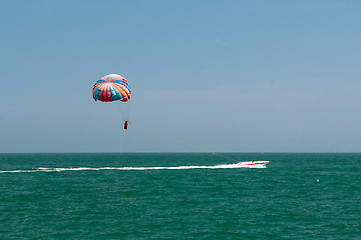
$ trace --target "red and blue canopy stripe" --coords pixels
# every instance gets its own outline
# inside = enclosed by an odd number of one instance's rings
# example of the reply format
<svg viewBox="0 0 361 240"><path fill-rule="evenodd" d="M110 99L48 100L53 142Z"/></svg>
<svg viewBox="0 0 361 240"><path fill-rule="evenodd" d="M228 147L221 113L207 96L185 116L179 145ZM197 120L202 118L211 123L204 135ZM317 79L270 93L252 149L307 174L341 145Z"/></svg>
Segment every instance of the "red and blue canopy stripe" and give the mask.
<svg viewBox="0 0 361 240"><path fill-rule="evenodd" d="M99 100L103 102L121 101L125 102L129 100L131 96L131 91L128 83L126 79L119 75L115 74L110 74L101 78L94 84L92 94L93 92L93 97L96 101Z"/></svg>

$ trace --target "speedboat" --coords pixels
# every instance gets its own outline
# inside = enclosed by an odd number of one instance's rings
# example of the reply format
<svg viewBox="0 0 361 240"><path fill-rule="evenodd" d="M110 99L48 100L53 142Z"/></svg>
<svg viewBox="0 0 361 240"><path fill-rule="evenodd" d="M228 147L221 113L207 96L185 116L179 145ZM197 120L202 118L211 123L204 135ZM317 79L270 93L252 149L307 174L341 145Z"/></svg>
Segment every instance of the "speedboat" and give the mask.
<svg viewBox="0 0 361 240"><path fill-rule="evenodd" d="M246 162L240 162L236 164L240 166L238 167L242 167L259 168L264 168L267 166L265 165L269 163L269 161L250 161Z"/></svg>

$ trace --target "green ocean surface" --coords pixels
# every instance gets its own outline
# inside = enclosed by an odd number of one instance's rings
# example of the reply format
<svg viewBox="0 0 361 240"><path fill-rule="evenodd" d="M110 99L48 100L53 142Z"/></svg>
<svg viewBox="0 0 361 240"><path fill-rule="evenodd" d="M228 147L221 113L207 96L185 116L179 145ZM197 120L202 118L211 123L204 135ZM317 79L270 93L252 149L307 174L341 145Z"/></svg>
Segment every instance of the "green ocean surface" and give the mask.
<svg viewBox="0 0 361 240"><path fill-rule="evenodd" d="M271 161L266 168L230 168L152 169L148 167L209 166L235 163L224 158L205 153L78 153L76 154L0 154L0 239L361 239L361 154L355 153L226 153L221 155L240 161L259 160ZM131 167L146 167L141 170L132 170Z"/></svg>

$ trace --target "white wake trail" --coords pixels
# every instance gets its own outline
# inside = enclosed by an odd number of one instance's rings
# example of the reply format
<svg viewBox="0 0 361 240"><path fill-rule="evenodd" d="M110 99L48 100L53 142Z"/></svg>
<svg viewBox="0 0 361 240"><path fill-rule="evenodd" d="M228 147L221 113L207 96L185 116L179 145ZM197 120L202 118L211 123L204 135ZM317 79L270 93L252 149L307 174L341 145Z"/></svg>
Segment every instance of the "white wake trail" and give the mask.
<svg viewBox="0 0 361 240"><path fill-rule="evenodd" d="M25 170L14 170L0 171L0 173L21 173L42 172L51 172L74 171L88 171L111 170L132 170L136 171L153 170L175 170L198 169L219 169L242 168L266 168L265 163L261 164L246 164L245 163L227 164L211 166L187 166L165 167L101 167L97 168L91 167L87 167L53 168L40 168Z"/></svg>

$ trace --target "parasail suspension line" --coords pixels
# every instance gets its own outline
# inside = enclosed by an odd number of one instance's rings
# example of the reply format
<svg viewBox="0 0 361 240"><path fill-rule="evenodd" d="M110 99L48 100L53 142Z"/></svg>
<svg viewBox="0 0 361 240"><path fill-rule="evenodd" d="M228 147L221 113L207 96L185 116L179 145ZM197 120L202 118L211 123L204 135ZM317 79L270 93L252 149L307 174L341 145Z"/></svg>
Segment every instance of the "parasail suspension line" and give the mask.
<svg viewBox="0 0 361 240"><path fill-rule="evenodd" d="M193 148L199 150L203 152L209 153L225 159L237 162L240 162L232 158L227 157L222 155L208 150L197 145L189 143L179 139L172 137L166 135L158 131L148 128L145 127L135 123L131 122L131 124L139 128L141 128L147 131L158 135L168 139L182 144Z"/></svg>

